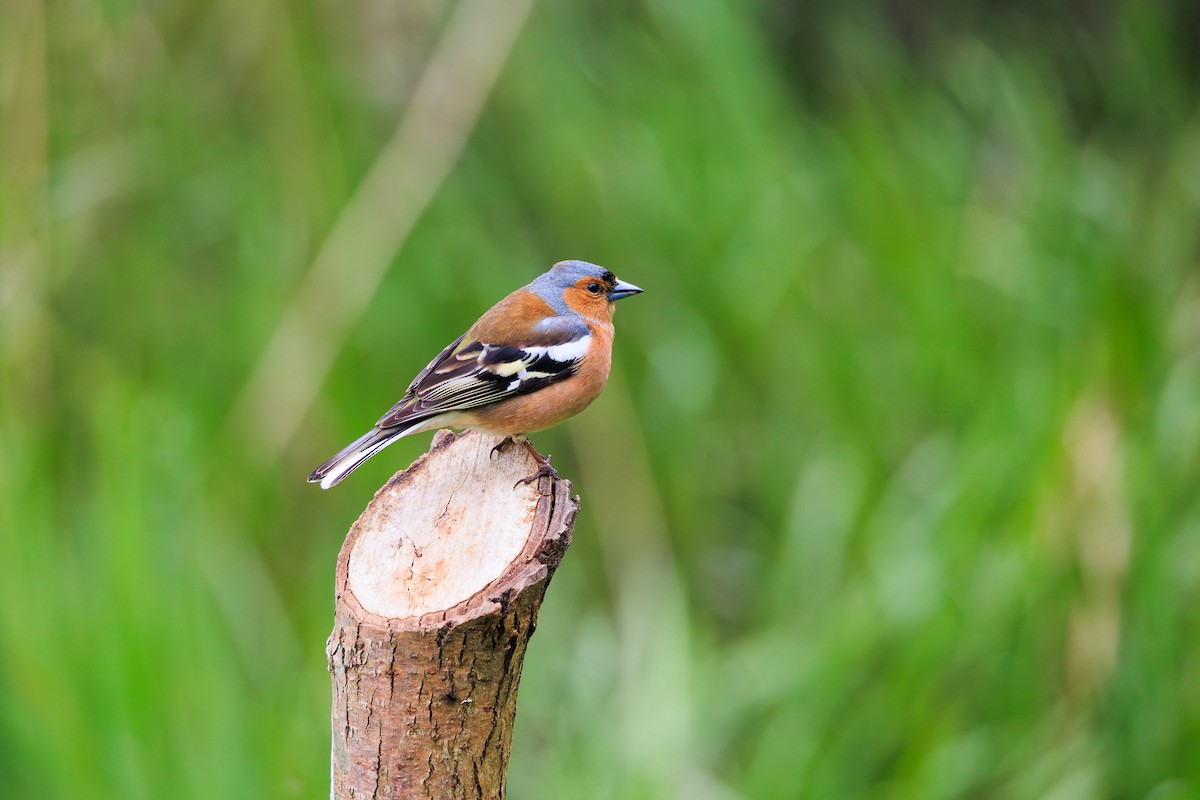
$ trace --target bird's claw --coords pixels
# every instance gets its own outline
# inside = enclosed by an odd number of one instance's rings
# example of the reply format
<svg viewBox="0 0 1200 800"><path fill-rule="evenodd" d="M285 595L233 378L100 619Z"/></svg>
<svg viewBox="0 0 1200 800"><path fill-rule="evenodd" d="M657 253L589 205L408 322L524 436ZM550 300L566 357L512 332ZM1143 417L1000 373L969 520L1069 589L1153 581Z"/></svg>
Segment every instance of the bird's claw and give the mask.
<svg viewBox="0 0 1200 800"><path fill-rule="evenodd" d="M527 484L536 481L543 477L550 477L555 480L559 478L558 472L550 465L550 457L546 456L535 472L517 481L513 486L514 490L518 485Z"/></svg>
<svg viewBox="0 0 1200 800"><path fill-rule="evenodd" d="M496 445L492 448L489 457L494 457L508 444L513 440L509 437L505 437Z"/></svg>

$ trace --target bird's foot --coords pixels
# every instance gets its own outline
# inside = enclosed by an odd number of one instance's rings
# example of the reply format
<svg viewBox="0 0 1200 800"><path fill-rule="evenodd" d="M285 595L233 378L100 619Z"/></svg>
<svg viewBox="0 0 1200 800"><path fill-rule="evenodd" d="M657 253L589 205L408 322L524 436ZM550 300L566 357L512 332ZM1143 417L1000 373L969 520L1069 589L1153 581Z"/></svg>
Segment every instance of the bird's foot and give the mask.
<svg viewBox="0 0 1200 800"><path fill-rule="evenodd" d="M547 457L544 463L539 465L536 471L514 483L514 488L520 485L533 482L543 477L550 477L555 480L559 477L557 471L551 466Z"/></svg>
<svg viewBox="0 0 1200 800"><path fill-rule="evenodd" d="M495 457L501 450L514 441L511 437L505 437L496 445L491 450L490 457Z"/></svg>
<svg viewBox="0 0 1200 800"><path fill-rule="evenodd" d="M530 483L544 477L550 477L555 480L559 477L557 471L550 465L550 456L542 456L527 439L523 443L527 450L533 457L538 465L537 471L519 480L514 484L514 488L519 485Z"/></svg>
<svg viewBox="0 0 1200 800"><path fill-rule="evenodd" d="M550 477L556 480L559 476L555 469L549 463L548 458L545 463L539 466L536 471L514 483L514 490L518 485L527 484L536 481L543 477Z"/></svg>

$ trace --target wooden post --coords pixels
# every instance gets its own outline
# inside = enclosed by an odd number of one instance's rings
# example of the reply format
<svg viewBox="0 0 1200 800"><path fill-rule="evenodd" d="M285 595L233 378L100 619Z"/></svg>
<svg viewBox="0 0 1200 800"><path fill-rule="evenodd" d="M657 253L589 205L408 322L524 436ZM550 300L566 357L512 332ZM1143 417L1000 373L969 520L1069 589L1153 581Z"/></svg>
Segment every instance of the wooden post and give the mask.
<svg viewBox="0 0 1200 800"><path fill-rule="evenodd" d="M525 448L510 445L492 456L497 439L477 434L438 433L429 452L382 487L349 532L339 556L336 577L336 621L326 649L333 686L331 797L335 800L437 798L503 799L520 670L546 587L569 544L578 502L566 480L547 478L514 487L514 483L537 468Z"/></svg>

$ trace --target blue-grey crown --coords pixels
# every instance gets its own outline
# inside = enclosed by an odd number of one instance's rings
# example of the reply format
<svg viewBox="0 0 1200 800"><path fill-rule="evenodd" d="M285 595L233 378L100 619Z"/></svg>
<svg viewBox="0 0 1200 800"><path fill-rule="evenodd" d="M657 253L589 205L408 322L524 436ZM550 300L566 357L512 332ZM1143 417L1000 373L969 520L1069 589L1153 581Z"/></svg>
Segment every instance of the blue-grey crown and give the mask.
<svg viewBox="0 0 1200 800"><path fill-rule="evenodd" d="M562 297L563 291L584 277L593 277L612 283L616 278L610 270L595 264L579 260L560 261L532 282L528 287L549 304L558 315L570 313Z"/></svg>

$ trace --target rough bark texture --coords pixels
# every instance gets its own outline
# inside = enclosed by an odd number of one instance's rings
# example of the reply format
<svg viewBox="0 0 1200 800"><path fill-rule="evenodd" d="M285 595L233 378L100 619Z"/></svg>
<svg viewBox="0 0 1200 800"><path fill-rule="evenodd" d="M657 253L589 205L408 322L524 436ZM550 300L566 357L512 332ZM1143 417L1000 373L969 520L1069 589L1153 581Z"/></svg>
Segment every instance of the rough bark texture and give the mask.
<svg viewBox="0 0 1200 800"><path fill-rule="evenodd" d="M384 485L352 528L339 555L336 580L336 620L326 651L333 684L332 799L367 798L503 798L521 666L546 587L568 545L578 504L567 481L543 477L530 485L512 485L537 467L524 448L509 446L493 457L490 451L497 440L477 434L456 435L439 432L430 451Z"/></svg>

